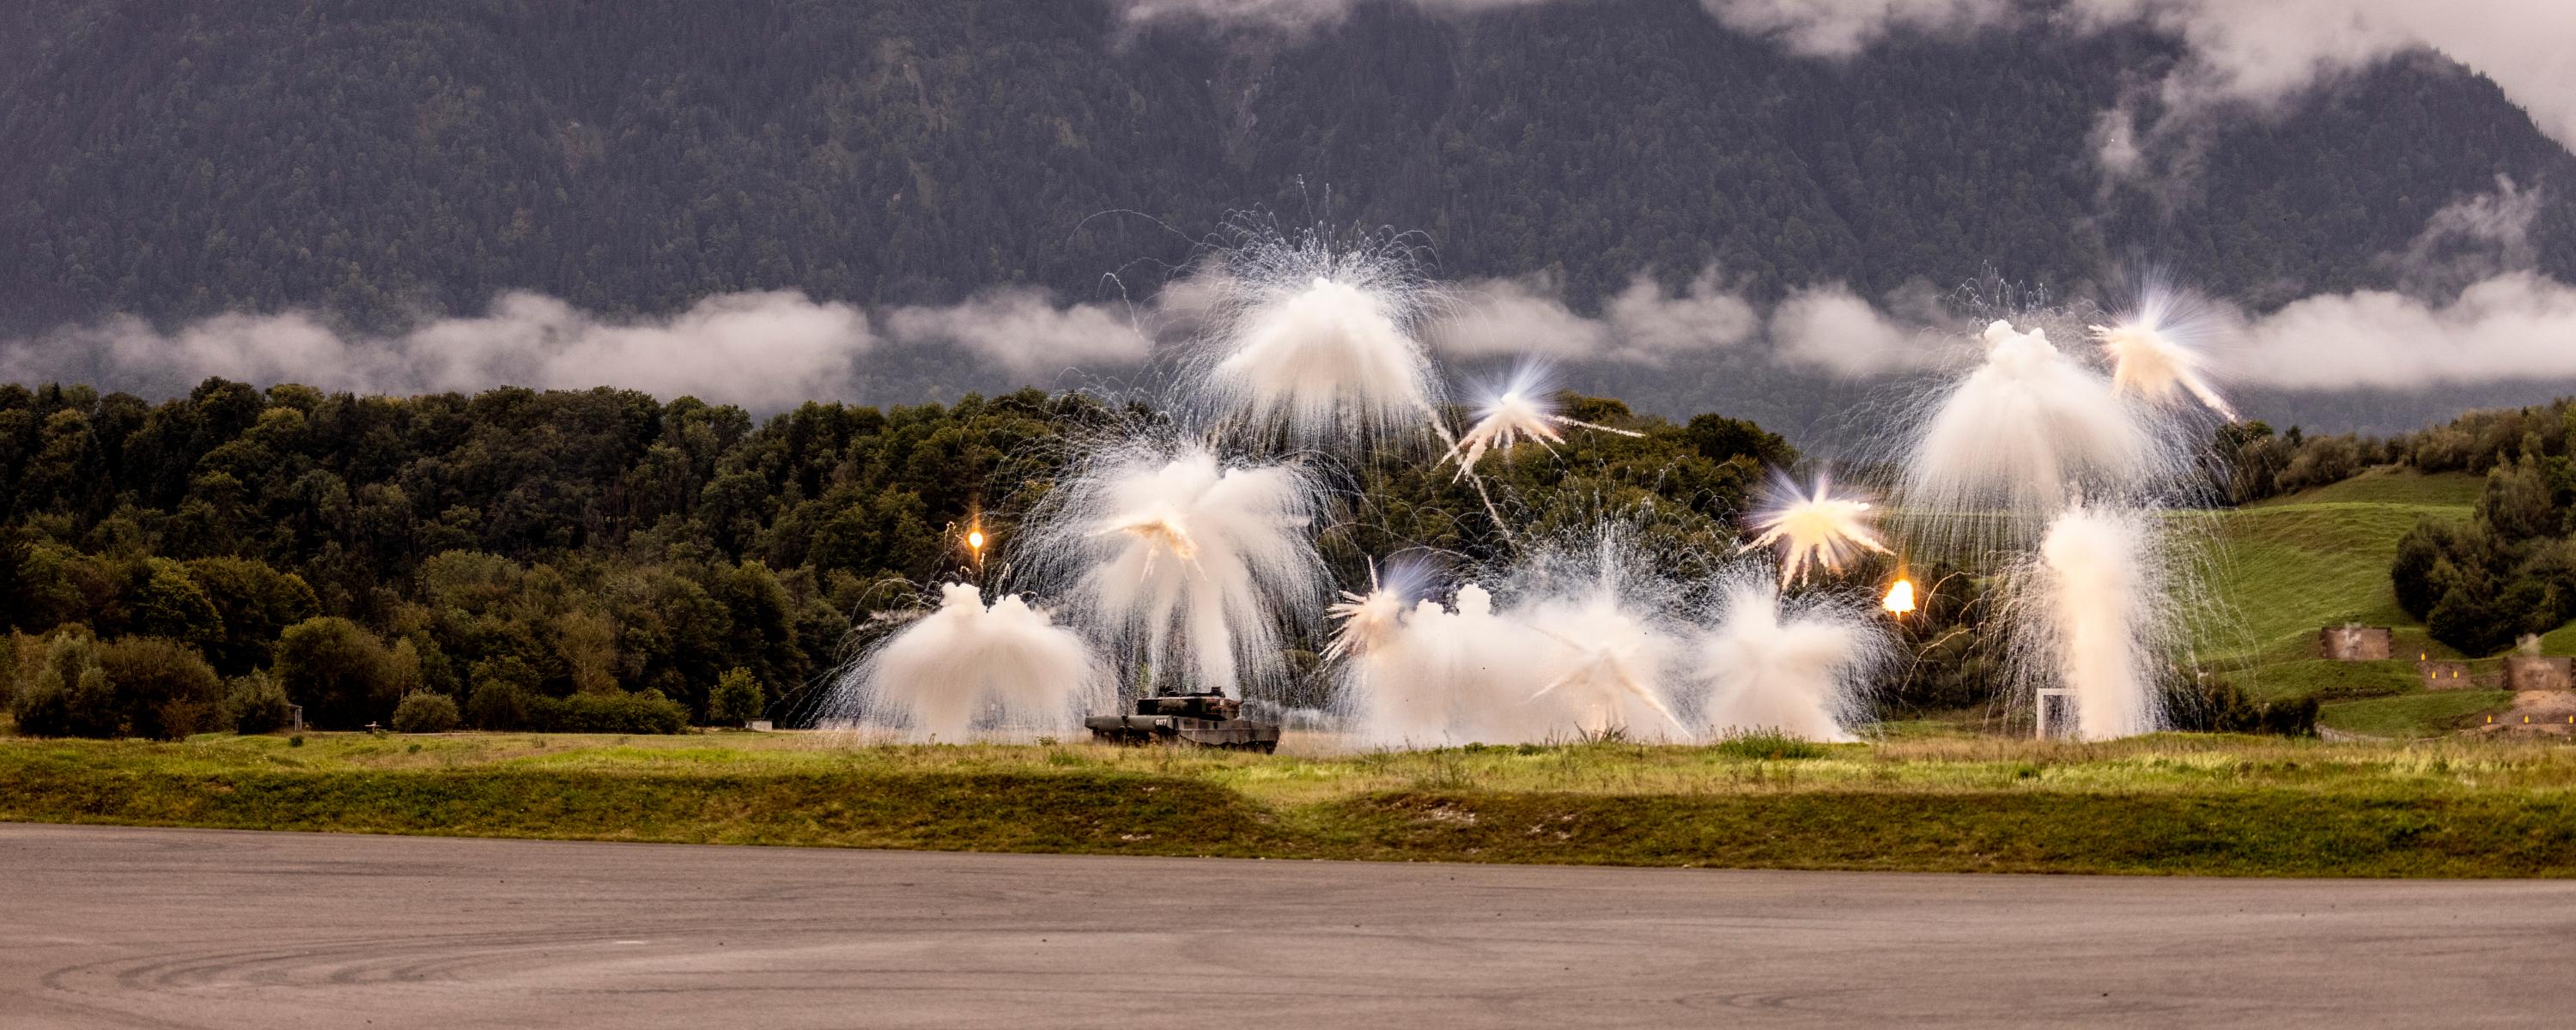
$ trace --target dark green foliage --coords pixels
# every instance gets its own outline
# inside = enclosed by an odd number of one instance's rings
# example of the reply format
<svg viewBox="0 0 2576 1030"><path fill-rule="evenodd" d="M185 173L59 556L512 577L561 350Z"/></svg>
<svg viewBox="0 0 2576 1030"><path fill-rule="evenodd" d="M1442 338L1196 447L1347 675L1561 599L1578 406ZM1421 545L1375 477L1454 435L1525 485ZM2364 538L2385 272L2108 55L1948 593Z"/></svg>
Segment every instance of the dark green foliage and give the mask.
<svg viewBox="0 0 2576 1030"><path fill-rule="evenodd" d="M345 618L327 616L308 620L287 629L279 642L274 675L291 699L304 706L307 724L324 729L354 729L387 719L402 693L403 681L389 653L375 634Z"/></svg>
<svg viewBox="0 0 2576 1030"><path fill-rule="evenodd" d="M535 697L526 700L524 729L546 732L583 733L666 734L685 733L689 722L689 710L652 689L639 692L607 694L576 694L565 698Z"/></svg>
<svg viewBox="0 0 2576 1030"><path fill-rule="evenodd" d="M2449 523L2427 519L2421 521L2400 540L2392 568L2392 579L2397 599L2402 609L2419 621L2427 619L2434 605L2439 602L2450 584L2435 579L2435 572L2441 565L2448 538L2455 529Z"/></svg>
<svg viewBox="0 0 2576 1030"><path fill-rule="evenodd" d="M505 730L529 727L528 699L531 693L507 678L496 678L479 684L469 699L467 714L472 727L484 730Z"/></svg>
<svg viewBox="0 0 2576 1030"><path fill-rule="evenodd" d="M394 731L404 733L442 733L456 730L462 721L455 700L441 694L423 691L406 695L396 707L391 717L390 726Z"/></svg>
<svg viewBox="0 0 2576 1030"><path fill-rule="evenodd" d="M2312 694L2275 701L2259 701L2248 695L2232 681L2222 677L2205 677L2195 682L2191 677L2169 677L2164 692L2164 707L2176 730L2313 737L2321 701Z"/></svg>
<svg viewBox="0 0 2576 1030"><path fill-rule="evenodd" d="M745 669L738 667L726 672L719 680L711 696L709 722L718 725L738 725L761 717L766 707L766 699L760 683Z"/></svg>
<svg viewBox="0 0 2576 1030"><path fill-rule="evenodd" d="M291 704L285 692L272 677L262 671L234 678L229 685L226 707L236 733L247 735L268 733L288 727L292 720Z"/></svg>
<svg viewBox="0 0 2576 1030"><path fill-rule="evenodd" d="M118 717L117 735L176 740L194 733L211 731L223 727L223 685L210 666L189 647L176 641L154 637L131 637L109 642L100 649L99 662L114 693Z"/></svg>
<svg viewBox="0 0 2576 1030"><path fill-rule="evenodd" d="M20 683L11 707L19 732L32 736L139 737L174 739L216 728L223 723L222 684L202 659L182 644L161 638L131 638L103 643L74 627L46 639L33 676Z"/></svg>
<svg viewBox="0 0 2576 1030"><path fill-rule="evenodd" d="M2502 650L2522 635L2548 633L2576 616L2576 541L2569 534L2576 521L2576 466L2570 466L2570 429L2576 425L2576 401L2513 410L2471 412L2452 422L2390 442L2393 452L2425 471L2480 471L2487 477L2472 520L2465 526L2425 520L2402 538L2391 566L2392 583L2402 608L2425 621L2433 638L2474 657Z"/></svg>
<svg viewBox="0 0 2576 1030"><path fill-rule="evenodd" d="M56 633L44 641L34 676L25 678L18 686L12 702L12 715L19 733L32 736L65 737L110 737L118 735L121 720L117 718L115 693L100 662L100 645L84 631L76 628Z"/></svg>
<svg viewBox="0 0 2576 1030"><path fill-rule="evenodd" d="M1749 458L1758 464L1786 470L1797 463L1798 453L1784 438L1748 421L1715 414L1701 414L1691 418L1682 434L1696 452L1714 462L1724 462L1737 457Z"/></svg>

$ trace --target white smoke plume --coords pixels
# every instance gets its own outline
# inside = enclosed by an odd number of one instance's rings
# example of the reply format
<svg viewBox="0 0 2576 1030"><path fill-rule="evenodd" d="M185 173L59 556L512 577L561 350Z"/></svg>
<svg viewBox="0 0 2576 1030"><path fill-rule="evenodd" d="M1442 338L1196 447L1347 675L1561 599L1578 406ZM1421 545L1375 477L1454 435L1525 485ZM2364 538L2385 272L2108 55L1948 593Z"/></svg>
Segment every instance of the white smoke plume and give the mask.
<svg viewBox="0 0 2576 1030"><path fill-rule="evenodd" d="M1660 367L1677 359L1741 345L1757 335L1762 321L1753 305L1726 285L1715 267L1703 270L1678 294L1664 289L1651 274L1639 272L1621 292L1605 300L1598 316L1579 314L1566 305L1552 279L1544 275L1486 281L1463 290L1453 311L1432 330L1432 340L1447 355L1469 358L1532 354L1559 360L1617 362Z"/></svg>
<svg viewBox="0 0 2576 1030"><path fill-rule="evenodd" d="M1079 304L1059 308L1045 290L1032 287L1010 287L987 291L963 303L947 307L902 306L885 313L886 334L897 342L915 345L951 344L1015 375L1033 376L1067 368L1133 364L1145 360L1153 342L1123 315L1110 308Z"/></svg>

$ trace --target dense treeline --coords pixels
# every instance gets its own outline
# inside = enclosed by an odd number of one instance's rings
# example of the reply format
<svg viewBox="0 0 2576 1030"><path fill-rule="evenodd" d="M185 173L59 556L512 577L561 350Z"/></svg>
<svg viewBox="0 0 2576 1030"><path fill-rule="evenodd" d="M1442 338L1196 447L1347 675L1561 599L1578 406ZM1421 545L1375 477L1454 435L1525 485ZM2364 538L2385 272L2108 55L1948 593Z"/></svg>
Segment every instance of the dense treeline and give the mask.
<svg viewBox="0 0 2576 1030"><path fill-rule="evenodd" d="M2426 621L2432 637L2473 656L2492 653L2513 644L2521 636L2546 633L2576 618L2576 460L2571 460L2570 441L2576 441L2576 399L2516 410L2474 412L2456 421L2397 441L2391 449L2424 470L2484 473L2487 481L2469 521L2424 519L2402 539L2391 569L2398 601L2413 616Z"/></svg>
<svg viewBox="0 0 2576 1030"><path fill-rule="evenodd" d="M1149 412L1034 391L887 410L815 402L757 424L740 409L612 390L378 397L212 380L165 404L78 386L0 387L0 628L15 633L0 671L29 732L169 736L219 727L272 729L292 703L317 727L381 723L639 731L754 717L835 667L856 619L919 602L919 586L965 571L957 535L979 512L1000 540L1080 451L1154 418ZM1644 437L1585 435L1545 461L1492 462L1489 477L1515 525L1536 536L1576 529L1609 512L1629 513L1655 542L1720 551L1762 466L1795 460L1785 441L1753 424L1708 414L1683 425L1634 417L1614 400L1574 399L1578 417L1642 429ZM1366 582L1368 557L1410 548L1473 563L1506 544L1472 492L1423 453L1389 453L1380 464L1326 470L1371 499L1323 528L1328 553L1347 584Z"/></svg>
<svg viewBox="0 0 2576 1030"><path fill-rule="evenodd" d="M498 0L424 6L380 0L28 0L0 21L0 286L18 332L125 311L164 321L228 310L310 306L367 324L480 308L500 289L538 289L607 312L670 311L708 293L776 287L865 302L947 301L996 283L1031 282L1090 297L1114 271L1142 290L1231 209L1266 204L1296 218L1420 229L1450 276L1555 272L1579 304L1649 268L1677 285L1713 262L1761 296L1815 281L1848 280L1872 294L1920 276L1946 286L1994 269L2022 283L2074 290L2135 250L2174 263L2211 288L2254 301L2377 281L2434 210L2505 175L2551 195L2576 187L2576 163L2485 81L2430 59L2390 62L2274 120L2226 130L2184 191L2104 190L2088 156L2093 123L2136 75L2176 59L2173 42L2133 30L2075 38L2030 31L1891 41L1850 62L1815 61L1725 29L1690 0L1539 4L1456 18L1387 3L1304 37L1227 33L1192 24L1127 27L1097 1L751 0L591 4ZM2576 277L2576 208L2549 204L2528 237L2545 272Z"/></svg>

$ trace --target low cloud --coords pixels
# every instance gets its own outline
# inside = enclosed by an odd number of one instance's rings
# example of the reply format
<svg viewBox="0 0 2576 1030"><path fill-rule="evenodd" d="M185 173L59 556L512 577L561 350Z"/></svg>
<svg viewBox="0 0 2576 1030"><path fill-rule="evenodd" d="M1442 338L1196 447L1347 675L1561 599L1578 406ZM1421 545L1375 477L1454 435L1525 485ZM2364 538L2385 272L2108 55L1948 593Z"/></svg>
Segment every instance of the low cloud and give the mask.
<svg viewBox="0 0 2576 1030"><path fill-rule="evenodd" d="M1665 290L1651 274L1638 273L1622 291L1605 300L1598 315L1577 314L1564 301L1552 280L1544 276L1487 281L1462 290L1452 311L1433 325L1429 337L1445 353L1461 357L1533 355L1568 361L1596 361L1661 366L1679 358L1739 345L1756 336L1761 321L1753 305L1726 286L1716 268L1704 270L1678 293Z"/></svg>
<svg viewBox="0 0 2576 1030"><path fill-rule="evenodd" d="M1031 376L1078 366L1126 365L1144 361L1152 343L1132 322L1112 309L1091 305L1056 306L1048 292L1031 286L990 290L958 305L946 307L898 307L885 314L888 337L908 345L951 345L1015 375Z"/></svg>
<svg viewBox="0 0 2576 1030"><path fill-rule="evenodd" d="M2141 23L2184 41L2186 58L2159 78L2140 85L2097 122L2093 142L2098 165L2109 183L2140 183L2168 194L2197 173L2212 128L2239 112L2274 115L2292 98L2405 53L2436 51L2493 80L2550 138L2576 149L2576 24L2562 0L2491 0L2469 4L2439 4L2413 0L2271 0L2257 4L2225 0L2068 0L2064 14L2078 31ZM2150 122L2139 114L2150 105L2160 114Z"/></svg>
<svg viewBox="0 0 2576 1030"><path fill-rule="evenodd" d="M2429 384L2474 384L2529 379L2576 379L2576 288L2530 272L2510 272L2474 283L2447 301L2429 301L2396 291L2370 290L2305 298L2252 321L2229 376L2237 382L2290 389L2339 390L2359 388L2410 390Z"/></svg>
<svg viewBox="0 0 2576 1030"><path fill-rule="evenodd" d="M2382 263L2392 268L2409 292L2457 292L2470 283L2511 271L2525 271L2534 268L2538 255L2528 235L2544 204L2542 190L2520 188L2511 177L2498 175L2495 189L2452 201L2436 211L2403 252L2383 256Z"/></svg>
<svg viewBox="0 0 2576 1030"><path fill-rule="evenodd" d="M1890 34L1909 32L1963 33L2007 23L2019 14L2014 0L1701 0L1703 7L1731 29L1776 40L1793 52L1814 56L1849 57Z"/></svg>
<svg viewBox="0 0 2576 1030"><path fill-rule="evenodd" d="M517 385L539 388L587 388L606 385L774 410L848 388L854 358L876 342L862 311L848 305L815 302L801 293L780 291L716 295L666 319L614 320L588 314L558 299L525 292L504 293L482 317L440 319L399 335L343 334L308 312L215 315L164 334L137 318L123 317L0 346L0 379L19 382L82 381L154 396L181 394L209 375L265 384L296 381L329 390L406 394Z"/></svg>
<svg viewBox="0 0 2576 1030"><path fill-rule="evenodd" d="M1920 320L1899 320L1839 282L1808 287L1789 295L1771 314L1769 325L1774 361L1789 367L1820 371L1843 378L1864 378L1927 368L1937 363L1942 351Z"/></svg>
<svg viewBox="0 0 2576 1030"><path fill-rule="evenodd" d="M1039 290L990 291L953 307L891 308L882 318L892 339L881 338L863 309L790 291L736 293L709 297L670 317L619 319L590 314L556 298L525 292L503 293L482 316L438 319L392 335L349 333L310 312L218 315L164 333L139 318L122 316L0 345L0 382L84 382L154 397L178 396L212 375L263 385L292 381L328 390L403 395L514 385L545 389L629 388L668 398L686 395L761 411L782 410L808 400L857 396L861 357L894 346L953 349L981 366L1024 377L1061 367L1126 365L1143 360L1150 345L1116 312L1091 305L1056 306Z"/></svg>
<svg viewBox="0 0 2576 1030"><path fill-rule="evenodd" d="M1335 24L1345 19L1361 0L1114 0L1121 19L1132 24L1184 21L1302 31ZM1579 0L1410 0L1413 6L1433 12L1465 14L1551 2L1575 2Z"/></svg>

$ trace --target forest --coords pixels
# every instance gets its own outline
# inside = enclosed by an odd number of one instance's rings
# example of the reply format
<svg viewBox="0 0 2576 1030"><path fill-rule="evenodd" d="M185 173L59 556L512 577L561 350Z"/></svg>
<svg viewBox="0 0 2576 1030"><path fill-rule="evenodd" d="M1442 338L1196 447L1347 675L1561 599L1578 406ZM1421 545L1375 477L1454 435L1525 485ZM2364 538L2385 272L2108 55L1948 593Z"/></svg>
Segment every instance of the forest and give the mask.
<svg viewBox="0 0 2576 1030"><path fill-rule="evenodd" d="M222 727L272 729L294 703L317 728L379 724L651 731L793 713L878 613L914 611L939 580L978 575L959 539L974 519L1007 551L1012 525L1079 453L1155 420L1150 411L1035 391L890 410L815 402L756 423L742 409L606 389L389 398L208 380L186 397L157 404L81 386L0 387L0 629L10 633L0 681L24 732L172 737ZM1764 469L1796 460L1786 442L1748 422L1707 414L1682 424L1634 416L1615 400L1570 398L1570 412L1644 433L1572 440L1554 459L1497 465L1489 476L1521 531L1541 535L1586 527L1607 511L1633 514L1644 532L1672 545L1722 552ZM1478 562L1504 545L1483 506L1429 450L1321 472L1368 488L1369 512L1341 511L1322 537L1343 583L1366 583L1369 557L1408 548Z"/></svg>

